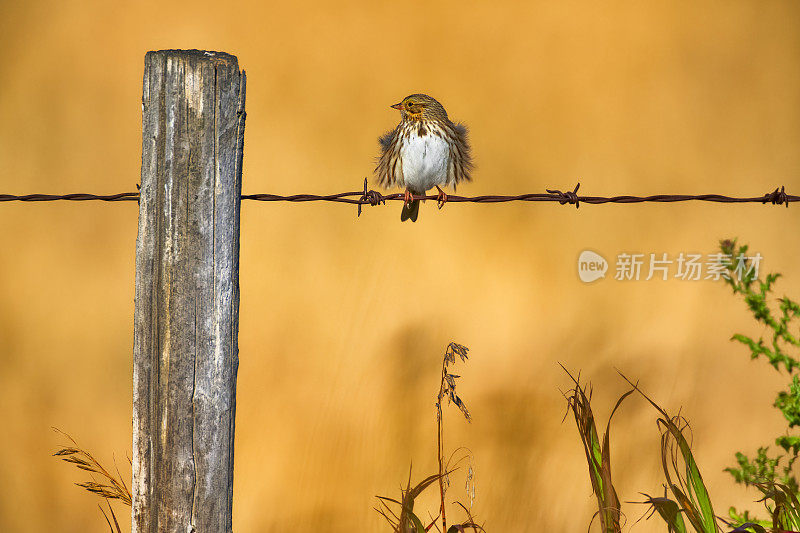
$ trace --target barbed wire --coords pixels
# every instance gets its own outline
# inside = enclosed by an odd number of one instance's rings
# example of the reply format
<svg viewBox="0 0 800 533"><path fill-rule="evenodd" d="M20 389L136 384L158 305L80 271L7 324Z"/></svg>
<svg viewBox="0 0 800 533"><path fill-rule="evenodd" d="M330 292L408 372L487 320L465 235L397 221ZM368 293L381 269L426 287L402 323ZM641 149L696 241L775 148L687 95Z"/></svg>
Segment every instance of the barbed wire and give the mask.
<svg viewBox="0 0 800 533"><path fill-rule="evenodd" d="M697 201L721 203L756 203L789 206L790 202L800 201L800 196L787 194L783 186L760 196L750 197L734 197L717 194L688 195L682 194L665 194L645 196L620 195L611 197L578 195L580 183L572 190L546 189L546 193L531 193L516 195L491 195L471 196L447 195L447 203L497 203L521 201L526 202L557 202L561 205L574 205L577 209L581 203L596 204L617 203L621 204L642 203L669 203L689 201ZM359 217L363 205L375 206L390 201L405 200L404 193L383 194L378 191L369 189L366 178L362 190L325 195L308 194L281 195L266 193L248 194L242 195L240 199L267 202L303 202L322 201L352 204L357 205ZM41 194L16 195L0 194L0 202L19 201L23 202L74 201L139 201L139 191L105 195L78 193L61 195ZM439 195L413 195L413 199L422 200L439 200Z"/></svg>
<svg viewBox="0 0 800 533"><path fill-rule="evenodd" d="M91 201L95 200L112 202L121 201L138 201L139 197L139 192L129 192L125 193L120 193L109 195L99 195L83 193L75 193L62 195L40 194L16 195L4 194L0 194L0 202L18 201L25 202L44 202L64 200L71 201Z"/></svg>

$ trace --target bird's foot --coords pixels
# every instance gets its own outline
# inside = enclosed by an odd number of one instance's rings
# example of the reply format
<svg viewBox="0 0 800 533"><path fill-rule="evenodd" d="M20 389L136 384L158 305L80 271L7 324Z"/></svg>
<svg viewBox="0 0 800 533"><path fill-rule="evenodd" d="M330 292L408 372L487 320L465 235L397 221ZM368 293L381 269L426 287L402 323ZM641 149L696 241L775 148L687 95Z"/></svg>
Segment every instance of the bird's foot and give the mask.
<svg viewBox="0 0 800 533"><path fill-rule="evenodd" d="M404 205L408 208L413 200L413 196L410 190L407 188L404 193Z"/></svg>
<svg viewBox="0 0 800 533"><path fill-rule="evenodd" d="M439 192L438 196L437 197L437 205L439 209L442 209L447 201L448 201L448 195L437 185L436 187Z"/></svg>

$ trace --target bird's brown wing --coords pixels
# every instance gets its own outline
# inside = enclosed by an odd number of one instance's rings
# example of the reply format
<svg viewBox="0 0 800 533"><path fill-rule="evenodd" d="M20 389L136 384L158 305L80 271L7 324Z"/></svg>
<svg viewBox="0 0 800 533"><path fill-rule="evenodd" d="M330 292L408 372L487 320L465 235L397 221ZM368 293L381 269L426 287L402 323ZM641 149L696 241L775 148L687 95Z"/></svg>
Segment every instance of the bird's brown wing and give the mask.
<svg viewBox="0 0 800 533"><path fill-rule="evenodd" d="M404 181L402 167L402 161L400 155L400 126L387 132L378 139L381 147L381 154L374 172L377 178L378 184L386 188L397 186L404 187Z"/></svg>
<svg viewBox="0 0 800 533"><path fill-rule="evenodd" d="M467 128L463 124L451 122L447 124L447 135L450 141L450 161L448 171L447 185L451 185L455 188L457 184L467 181L471 181L471 173L473 166Z"/></svg>

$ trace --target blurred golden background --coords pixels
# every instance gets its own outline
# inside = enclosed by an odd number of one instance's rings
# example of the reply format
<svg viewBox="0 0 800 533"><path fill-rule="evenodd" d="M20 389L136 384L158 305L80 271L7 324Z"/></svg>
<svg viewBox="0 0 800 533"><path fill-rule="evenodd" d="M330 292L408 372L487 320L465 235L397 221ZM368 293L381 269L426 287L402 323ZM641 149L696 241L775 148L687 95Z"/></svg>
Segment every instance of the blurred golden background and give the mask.
<svg viewBox="0 0 800 533"><path fill-rule="evenodd" d="M601 425L624 387L614 368L635 379L668 410L682 410L692 423L696 455L720 515L756 499L721 470L734 462L733 453L768 443L785 427L773 396L788 380L728 340L733 333L763 334L729 290L712 281L614 281L613 275L587 286L576 277L576 257L587 247L613 261L618 253L712 252L722 237L737 236L765 257L762 269L786 273L777 290L800 298L800 208L700 203L563 207L556 204L448 205L440 212L428 201L417 224L399 223L400 204L369 208L357 220L354 207L323 204L244 204L242 210L240 344L234 514L237 531L387 531L373 507L375 494L396 496L412 461L416 480L435 470L435 403L442 352L451 339L471 347L471 361L458 365L459 390L475 420L468 426L452 406L446 413L446 449L467 445L475 455L477 491L474 510L490 531L585 531L595 507L581 445L561 394L570 384L558 361L595 383L595 412ZM413 91L430 93L470 129L477 169L463 194L510 194L572 188L578 179L584 194L715 193L755 197L784 184L797 195L800 182L800 3L792 1L642 2L402 2L153 2L3 2L0 77L0 193L131 192L140 178L141 92L144 53L163 48L197 48L235 53L248 76L243 192L326 193L358 189L373 167L378 135L398 123L397 112L387 107ZM131 439L131 363L136 203L6 203L0 205L0 409L5 423L0 456L0 531L107 531L94 498L71 484L84 478L50 455L65 442L50 427L64 429L108 465L115 459L127 477ZM631 398L617 415L612 429L614 476L623 502L662 492L655 411ZM646 509L628 503L623 508L630 526ZM655 518L632 527L633 531L664 531ZM450 494L463 500L463 477L455 477ZM116 507L128 529L128 508Z"/></svg>

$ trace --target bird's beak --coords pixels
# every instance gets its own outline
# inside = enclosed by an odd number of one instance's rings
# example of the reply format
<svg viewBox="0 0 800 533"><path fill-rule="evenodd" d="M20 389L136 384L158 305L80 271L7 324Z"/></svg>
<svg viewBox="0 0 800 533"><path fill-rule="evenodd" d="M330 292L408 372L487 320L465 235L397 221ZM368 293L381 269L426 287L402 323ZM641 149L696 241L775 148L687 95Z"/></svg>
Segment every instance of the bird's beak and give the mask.
<svg viewBox="0 0 800 533"><path fill-rule="evenodd" d="M403 108L402 102L390 106L391 108L399 110L402 110Z"/></svg>

